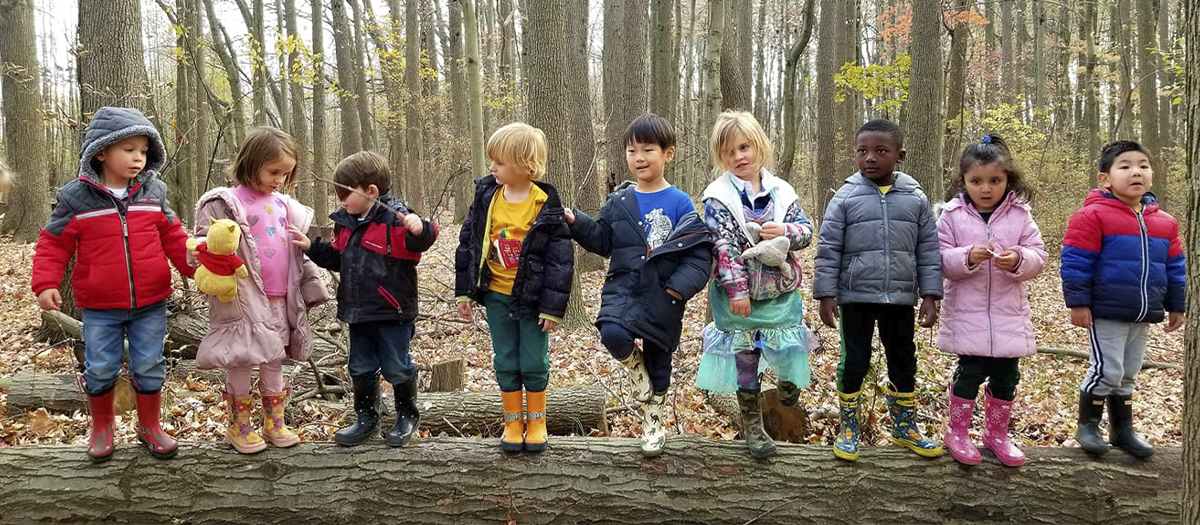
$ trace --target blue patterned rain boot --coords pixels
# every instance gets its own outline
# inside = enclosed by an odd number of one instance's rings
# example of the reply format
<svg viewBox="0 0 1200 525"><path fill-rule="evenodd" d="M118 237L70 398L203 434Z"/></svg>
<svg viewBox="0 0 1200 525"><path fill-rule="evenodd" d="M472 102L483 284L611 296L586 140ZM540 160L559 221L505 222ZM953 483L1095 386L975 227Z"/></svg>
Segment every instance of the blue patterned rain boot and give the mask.
<svg viewBox="0 0 1200 525"><path fill-rule="evenodd" d="M858 407L861 389L857 392L847 394L839 392L840 416L839 433L834 443L834 451L835 457L845 460L852 461L857 460L859 453L859 411Z"/></svg>
<svg viewBox="0 0 1200 525"><path fill-rule="evenodd" d="M914 421L916 412L915 393L899 393L894 390L894 386L890 382L885 388L887 402L893 423L891 442L897 445L909 448L922 457L936 457L942 455L944 450L941 444L922 436Z"/></svg>

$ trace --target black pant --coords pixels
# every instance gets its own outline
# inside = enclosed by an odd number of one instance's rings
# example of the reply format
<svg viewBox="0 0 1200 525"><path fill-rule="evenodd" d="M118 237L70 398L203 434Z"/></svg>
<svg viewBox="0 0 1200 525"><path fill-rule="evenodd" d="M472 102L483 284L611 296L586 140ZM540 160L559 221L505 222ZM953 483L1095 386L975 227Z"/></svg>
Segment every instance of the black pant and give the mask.
<svg viewBox="0 0 1200 525"><path fill-rule="evenodd" d="M985 356L974 356L964 355L960 357L953 378L953 387L954 395L960 398L974 400L977 396L979 387L987 379L989 384L988 388L994 398L1005 401L1012 401L1015 396L1015 391L1020 379L1019 358L1001 358Z"/></svg>
<svg viewBox="0 0 1200 525"><path fill-rule="evenodd" d="M655 393L664 393L669 389L672 371L671 352L643 339L643 349L644 363L651 380ZM606 322L599 325L601 342L615 359L621 361L628 357L635 349L634 335L629 332L623 325L613 322Z"/></svg>
<svg viewBox="0 0 1200 525"><path fill-rule="evenodd" d="M915 311L912 305L873 304L869 303L851 303L840 306L840 327L843 347L838 372L838 390L843 393L853 393L861 390L862 382L870 367L872 336L878 321L880 339L884 347L888 370L888 377L898 393L914 392L917 365L915 339Z"/></svg>

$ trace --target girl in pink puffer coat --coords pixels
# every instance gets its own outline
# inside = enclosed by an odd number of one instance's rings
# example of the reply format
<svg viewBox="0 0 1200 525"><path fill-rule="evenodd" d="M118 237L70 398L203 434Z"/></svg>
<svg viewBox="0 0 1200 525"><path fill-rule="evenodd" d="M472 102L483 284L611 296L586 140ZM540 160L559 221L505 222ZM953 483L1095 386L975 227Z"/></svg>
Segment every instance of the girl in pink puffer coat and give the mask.
<svg viewBox="0 0 1200 525"><path fill-rule="evenodd" d="M954 459L969 466L981 463L981 455L968 433L980 384L987 380L983 442L1004 466L1023 465L1025 456L1007 437L1016 387L1020 378L1018 359L1037 352L1025 282L1041 273L1047 257L1042 238L1028 205L1034 194L1015 165L1007 145L1000 137L989 135L964 149L953 187L962 191L943 208L938 227L945 291L938 345L943 351L960 355L949 391L949 417L944 440Z"/></svg>

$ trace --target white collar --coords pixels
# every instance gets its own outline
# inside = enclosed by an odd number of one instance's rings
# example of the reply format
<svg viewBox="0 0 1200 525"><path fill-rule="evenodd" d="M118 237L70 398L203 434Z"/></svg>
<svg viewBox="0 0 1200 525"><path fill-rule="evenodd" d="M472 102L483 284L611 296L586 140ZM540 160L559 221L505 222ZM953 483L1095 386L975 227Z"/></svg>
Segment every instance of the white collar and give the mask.
<svg viewBox="0 0 1200 525"><path fill-rule="evenodd" d="M752 201L764 195L770 193L771 189L777 185L774 175L764 167L760 172L760 189L757 194L751 195L753 189L750 182L739 178L728 171L727 173L730 179L738 190L745 195Z"/></svg>

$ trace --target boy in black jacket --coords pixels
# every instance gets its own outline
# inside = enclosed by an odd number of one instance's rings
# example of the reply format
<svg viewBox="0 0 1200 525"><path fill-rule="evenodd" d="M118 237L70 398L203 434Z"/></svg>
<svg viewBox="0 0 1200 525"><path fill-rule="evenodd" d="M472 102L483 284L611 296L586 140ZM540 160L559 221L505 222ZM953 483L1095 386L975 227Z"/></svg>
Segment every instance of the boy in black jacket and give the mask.
<svg viewBox="0 0 1200 525"><path fill-rule="evenodd" d="M687 194L664 180L664 167L674 157L676 137L669 123L661 117L651 114L636 118L624 133L628 167L637 182L625 182L611 195L595 221L581 211L565 210L574 238L584 249L609 258L610 263L602 291L602 304L596 323L603 344L616 359L628 368L633 384L633 396L642 403L643 421L642 451L647 457L660 454L665 444L666 432L662 417L662 407L670 384L673 352L679 344L686 301L706 287L711 270L712 242L708 229ZM641 338L643 348L636 347L635 338Z"/></svg>
<svg viewBox="0 0 1200 525"><path fill-rule="evenodd" d="M343 446L357 446L374 434L379 425L376 403L379 397L379 372L394 387L397 422L384 436L388 446L403 446L417 430L420 418L416 403L417 373L409 354L409 346L415 332L415 320L418 314L416 268L421 256L435 241L438 231L435 223L421 218L390 192L390 173L386 159L379 154L363 151L343 159L334 170L335 192L344 206L330 216L335 225L333 243L317 239L311 242L297 230L292 232L293 240L315 264L341 274L337 295L339 318L350 326L349 370L354 386L355 423L334 433L334 441Z"/></svg>

